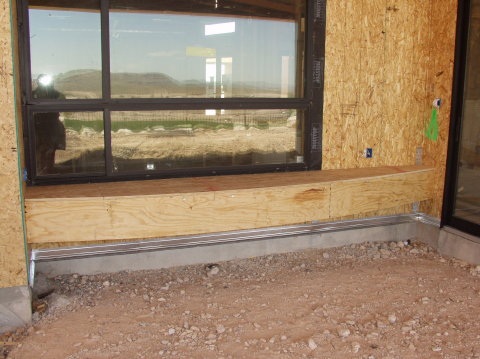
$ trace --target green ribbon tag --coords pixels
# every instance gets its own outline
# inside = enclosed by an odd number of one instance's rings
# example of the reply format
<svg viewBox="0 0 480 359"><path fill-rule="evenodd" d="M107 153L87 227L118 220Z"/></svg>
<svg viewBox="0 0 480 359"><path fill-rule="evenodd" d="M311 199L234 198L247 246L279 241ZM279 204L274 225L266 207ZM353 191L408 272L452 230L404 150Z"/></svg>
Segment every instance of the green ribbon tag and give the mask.
<svg viewBox="0 0 480 359"><path fill-rule="evenodd" d="M425 131L425 136L429 139L437 142L439 130L438 121L438 109L434 107L432 110L430 123L429 124Z"/></svg>

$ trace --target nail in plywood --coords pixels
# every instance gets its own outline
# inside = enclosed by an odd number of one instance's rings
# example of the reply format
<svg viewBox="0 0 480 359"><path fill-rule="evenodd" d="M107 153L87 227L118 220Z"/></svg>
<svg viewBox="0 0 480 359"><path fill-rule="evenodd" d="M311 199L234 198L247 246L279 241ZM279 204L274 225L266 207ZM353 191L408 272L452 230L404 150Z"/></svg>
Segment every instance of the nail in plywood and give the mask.
<svg viewBox="0 0 480 359"><path fill-rule="evenodd" d="M26 285L26 274L25 253L24 249L18 174L15 114L12 51L10 16L10 2L6 0L0 0L0 160L0 200L2 204L2 211L0 211L0 248L3 252L0 258L0 287L8 287Z"/></svg>

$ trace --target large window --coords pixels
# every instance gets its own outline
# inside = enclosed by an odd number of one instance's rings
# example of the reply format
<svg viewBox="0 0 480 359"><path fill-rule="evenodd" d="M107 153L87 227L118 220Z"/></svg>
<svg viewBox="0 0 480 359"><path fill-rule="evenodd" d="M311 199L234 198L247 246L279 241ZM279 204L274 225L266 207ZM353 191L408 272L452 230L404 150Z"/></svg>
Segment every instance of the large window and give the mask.
<svg viewBox="0 0 480 359"><path fill-rule="evenodd" d="M81 0L74 2L63 0L19 0L22 50L25 139L29 183L35 183L104 180L315 169L320 169L325 17L325 1L289 0Z"/></svg>

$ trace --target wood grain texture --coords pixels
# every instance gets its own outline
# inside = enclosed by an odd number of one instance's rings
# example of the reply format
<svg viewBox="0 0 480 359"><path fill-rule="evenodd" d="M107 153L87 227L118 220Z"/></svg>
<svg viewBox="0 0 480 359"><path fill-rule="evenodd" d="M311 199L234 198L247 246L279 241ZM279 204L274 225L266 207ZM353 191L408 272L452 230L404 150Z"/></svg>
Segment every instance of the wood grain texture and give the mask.
<svg viewBox="0 0 480 359"><path fill-rule="evenodd" d="M29 243L74 242L139 239L238 230L303 223L315 220L327 220L332 217L381 209L422 200L425 195L418 176L428 184L429 168L412 166L346 170L319 171L311 173L308 184L305 177L298 173L277 174L277 181L272 181L271 174L237 176L234 182L231 176L216 177L217 190L200 186L199 192L142 194L142 189L134 182L123 183L123 190L128 183L132 188L126 196L85 196L85 189L81 190L84 185L71 186L70 197L66 197L62 190L58 197L53 197L52 189L45 188L50 195L42 198L38 195L26 200L28 239ZM339 190L334 200L330 192L336 185L345 187L345 196L353 196L353 202L342 211L332 205L333 201L339 201ZM408 194L398 188L408 187L411 180L415 190L411 188ZM162 180L164 188L169 183L176 187L176 180ZM372 192L372 200L365 204L359 203ZM253 179L257 187L247 186ZM83 197L75 196L76 188ZM351 207L359 205L360 210ZM358 192L352 194L354 187ZM342 203L349 202L343 198ZM389 198L382 202L381 198ZM391 193L393 187L396 192ZM387 185L381 186L385 181Z"/></svg>
<svg viewBox="0 0 480 359"><path fill-rule="evenodd" d="M25 285L27 277L23 236L18 169L18 158L16 138L15 102L14 89L10 12L10 4L8 0L0 0L0 201L2 206L0 213L0 252L0 287L9 287Z"/></svg>
<svg viewBox="0 0 480 359"><path fill-rule="evenodd" d="M400 175L402 176L389 176L366 180L361 180L341 181L332 183L331 190L331 217L340 217L375 211L379 211L393 207L426 200L433 197L433 190L430 178L431 174L427 172L416 172Z"/></svg>

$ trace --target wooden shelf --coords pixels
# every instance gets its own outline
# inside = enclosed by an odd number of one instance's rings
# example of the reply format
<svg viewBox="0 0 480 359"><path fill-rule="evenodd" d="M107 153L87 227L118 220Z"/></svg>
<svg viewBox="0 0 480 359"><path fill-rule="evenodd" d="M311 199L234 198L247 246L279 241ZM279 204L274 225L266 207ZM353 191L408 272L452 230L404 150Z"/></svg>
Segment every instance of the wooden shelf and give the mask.
<svg viewBox="0 0 480 359"><path fill-rule="evenodd" d="M26 192L26 206L27 238L29 243L70 242L141 239L246 229L303 223L315 220L323 220L383 209L429 199L433 197L433 187L430 182L433 169L419 166L403 166L338 170L175 179L38 187L29 187Z"/></svg>
<svg viewBox="0 0 480 359"><path fill-rule="evenodd" d="M227 176L201 177L119 182L42 186L26 187L26 200L72 198L112 197L151 196L169 194L192 193L278 187L326 182L357 180L361 178L381 177L420 171L428 171L428 168L419 166L402 166L398 167L388 167L345 169L337 170L293 172L281 173L255 174Z"/></svg>

